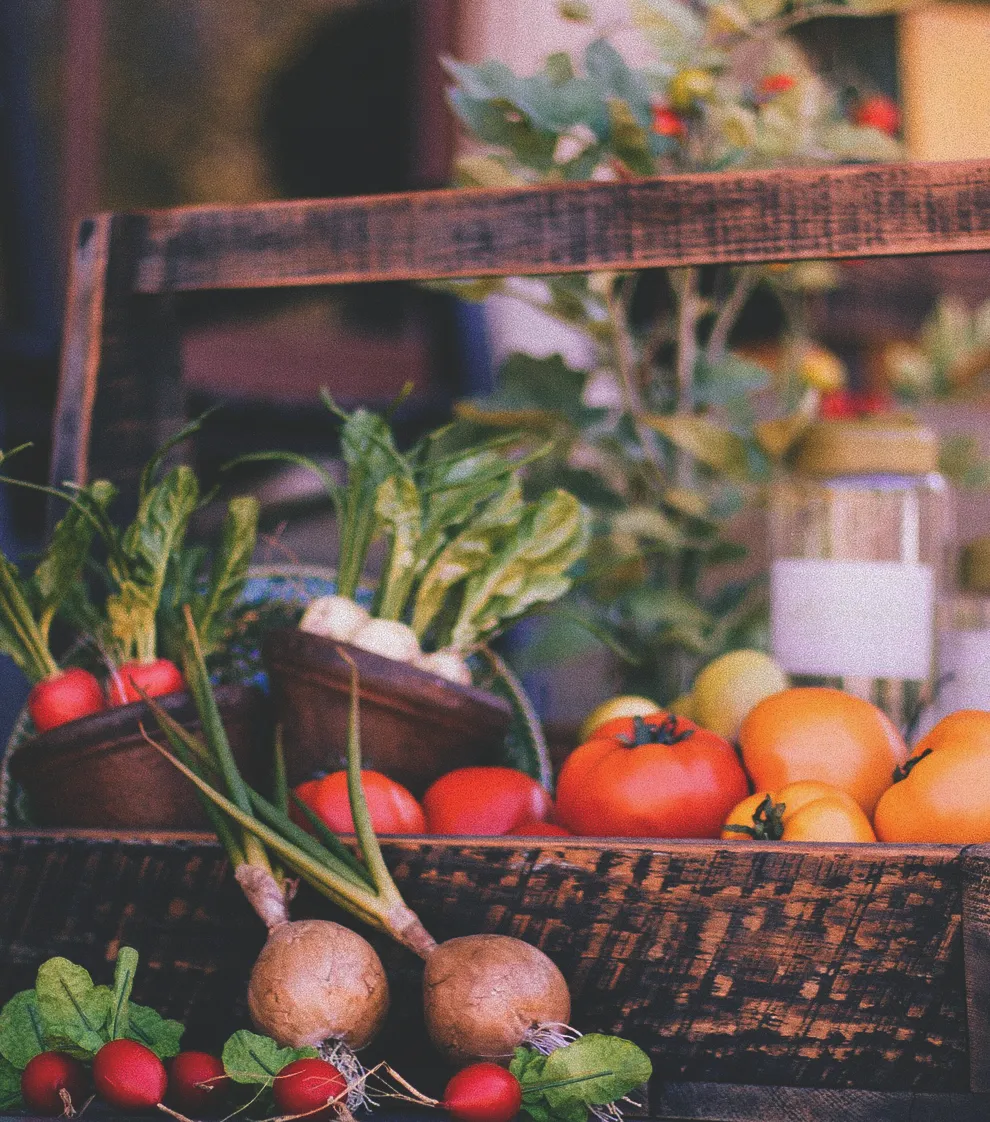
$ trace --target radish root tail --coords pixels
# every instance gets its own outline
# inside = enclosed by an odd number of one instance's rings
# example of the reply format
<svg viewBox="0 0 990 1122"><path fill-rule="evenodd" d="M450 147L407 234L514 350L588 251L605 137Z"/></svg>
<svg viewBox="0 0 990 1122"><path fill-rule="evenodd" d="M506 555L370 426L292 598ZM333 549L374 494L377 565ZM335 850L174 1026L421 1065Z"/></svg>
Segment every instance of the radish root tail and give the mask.
<svg viewBox="0 0 990 1122"><path fill-rule="evenodd" d="M368 1089L369 1071L361 1062L352 1049L341 1041L329 1039L323 1042L317 1049L321 1058L335 1067L345 1081L347 1088L344 1098L348 1110L352 1112L361 1109L370 1109L378 1105Z"/></svg>
<svg viewBox="0 0 990 1122"><path fill-rule="evenodd" d="M548 1055L580 1038L582 1033L567 1024L560 1023L535 1024L525 1033L524 1042L542 1055Z"/></svg>

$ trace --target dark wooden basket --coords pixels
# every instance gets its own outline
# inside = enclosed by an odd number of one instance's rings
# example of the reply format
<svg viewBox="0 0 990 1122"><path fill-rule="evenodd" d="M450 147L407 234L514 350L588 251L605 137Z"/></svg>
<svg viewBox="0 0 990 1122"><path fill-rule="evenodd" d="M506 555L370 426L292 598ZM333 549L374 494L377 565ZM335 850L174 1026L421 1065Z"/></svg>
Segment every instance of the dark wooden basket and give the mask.
<svg viewBox="0 0 990 1122"><path fill-rule="evenodd" d="M269 674L276 717L282 726L288 780L293 785L318 773L346 768L347 728L351 686L350 667L340 652L346 652L358 670L364 764L392 776L419 798L433 780L455 768L496 762L513 713L507 701L487 691L453 683L406 664L293 628L275 628L264 637L263 654Z"/></svg>
<svg viewBox="0 0 990 1122"><path fill-rule="evenodd" d="M882 1120L986 1119L990 1114L990 847L809 845L736 842L600 842L576 839L398 839L385 843L385 856L404 894L438 939L485 930L516 935L547 950L564 972L574 993L574 1022L580 1029L624 1033L652 1053L656 1074L649 1104L653 1117L769 1122L817 1117ZM134 945L142 955L134 996L186 1021L189 1044L212 1047L246 1021L243 998L249 965L263 942L263 930L243 899L219 848L204 836L100 837L92 834L0 834L0 998L30 985L39 962L63 954L105 978L120 944ZM409 953L374 936L396 990L388 1028L373 1050L429 1086L441 1079L424 1041L418 992L420 965ZM305 894L294 913L336 915L322 899Z"/></svg>
<svg viewBox="0 0 990 1122"><path fill-rule="evenodd" d="M142 728L165 744L148 704L139 701L77 719L22 742L9 758L9 772L29 797L30 820L38 825L111 830L207 829L208 823L192 785L145 739ZM267 781L262 762L270 756L270 715L262 692L250 686L227 685L217 688L216 697L233 752L246 776L255 784ZM199 726L191 696L183 691L157 699L165 710L194 732Z"/></svg>

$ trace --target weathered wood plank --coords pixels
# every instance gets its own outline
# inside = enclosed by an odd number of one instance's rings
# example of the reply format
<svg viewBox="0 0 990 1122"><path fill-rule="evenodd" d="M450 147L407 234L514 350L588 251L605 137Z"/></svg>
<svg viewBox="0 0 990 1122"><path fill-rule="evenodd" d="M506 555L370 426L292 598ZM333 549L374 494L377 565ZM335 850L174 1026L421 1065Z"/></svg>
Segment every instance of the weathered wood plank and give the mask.
<svg viewBox="0 0 990 1122"><path fill-rule="evenodd" d="M968 847L963 854L963 935L970 1063L970 1091L990 1092L990 845Z"/></svg>
<svg viewBox="0 0 990 1122"><path fill-rule="evenodd" d="M662 1085L651 1090L651 1118L668 1122L821 1122L984 1122L990 1115L990 1096L967 1094L931 1094L904 1092L880 1092L698 1083Z"/></svg>
<svg viewBox="0 0 990 1122"><path fill-rule="evenodd" d="M968 1086L961 924L962 865L957 847L808 846L738 843L526 842L413 839L389 841L385 855L409 901L439 939L485 930L513 934L543 947L559 964L573 989L575 1022L581 1029L624 1033L652 1052L659 1081L740 1083L886 1091L966 1091ZM39 961L61 953L103 974L122 940L139 947L144 960L137 997L191 1022L194 1041L214 1041L243 1016L244 979L263 938L216 848L201 837L181 842L0 835L0 997L28 984ZM376 1049L412 1070L428 1071L432 1061L420 1020L420 964L407 952L376 938L394 986L393 1016ZM322 901L303 893L296 913L334 914Z"/></svg>
<svg viewBox="0 0 990 1122"><path fill-rule="evenodd" d="M709 263L912 254L990 249L990 162L861 166L671 176L620 183L583 182L517 189L447 190L358 198L301 201L231 207L204 206L148 213L147 237L140 249L136 284L141 292L475 276L535 274Z"/></svg>

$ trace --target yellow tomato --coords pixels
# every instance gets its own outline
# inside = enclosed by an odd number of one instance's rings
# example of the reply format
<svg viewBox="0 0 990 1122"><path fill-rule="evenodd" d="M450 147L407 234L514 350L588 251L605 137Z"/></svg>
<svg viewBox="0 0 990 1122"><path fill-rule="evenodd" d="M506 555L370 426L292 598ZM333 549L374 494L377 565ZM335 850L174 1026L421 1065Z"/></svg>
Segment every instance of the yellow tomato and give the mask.
<svg viewBox="0 0 990 1122"><path fill-rule="evenodd" d="M802 355L798 367L799 376L809 386L822 392L833 392L843 389L846 384L846 372L844 364L834 353L820 346L809 346Z"/></svg>
<svg viewBox="0 0 990 1122"><path fill-rule="evenodd" d="M816 781L799 781L787 785L774 792L757 792L739 803L728 816L721 836L726 839L740 839L833 842L870 842L877 840L868 818L855 799L837 787Z"/></svg>
<svg viewBox="0 0 990 1122"><path fill-rule="evenodd" d="M580 726L578 744L583 743L591 739L593 732L607 721L617 718L643 716L660 711L660 707L655 701L638 695L620 695L600 703L586 717Z"/></svg>
<svg viewBox="0 0 990 1122"><path fill-rule="evenodd" d="M697 101L711 97L715 88L714 78L709 71L698 68L687 68L676 73L670 81L668 88L668 97L671 104L675 109L684 112L691 110Z"/></svg>

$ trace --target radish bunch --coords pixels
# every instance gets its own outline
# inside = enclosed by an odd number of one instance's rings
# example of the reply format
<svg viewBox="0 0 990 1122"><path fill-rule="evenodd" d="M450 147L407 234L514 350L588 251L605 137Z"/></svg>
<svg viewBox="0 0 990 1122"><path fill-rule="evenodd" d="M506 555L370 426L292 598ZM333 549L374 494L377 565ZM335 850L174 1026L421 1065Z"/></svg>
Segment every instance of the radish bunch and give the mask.
<svg viewBox="0 0 990 1122"><path fill-rule="evenodd" d="M515 938L493 934L468 936L437 944L402 899L384 861L370 819L361 784L360 728L357 673L353 665L348 733L348 784L360 861L313 815L309 815L317 837L304 832L288 815L283 777L274 804L250 789L236 771L201 659L190 661L190 680L207 743L203 744L151 703L173 752L161 749L199 789L232 856L236 878L270 929L268 940L253 968L249 985L249 1008L257 1027L283 1045L311 1044L326 1050L329 1040L359 1047L378 1029L387 1007L387 985L382 967L370 945L338 925L316 920L289 922L285 888L273 866L275 860L367 924L386 933L424 959L424 1008L427 1031L445 1058L462 1066L474 1060L510 1060L519 1048L537 1055L567 1043L571 996L561 972L541 950ZM190 644L195 651L196 636L190 620Z"/></svg>

